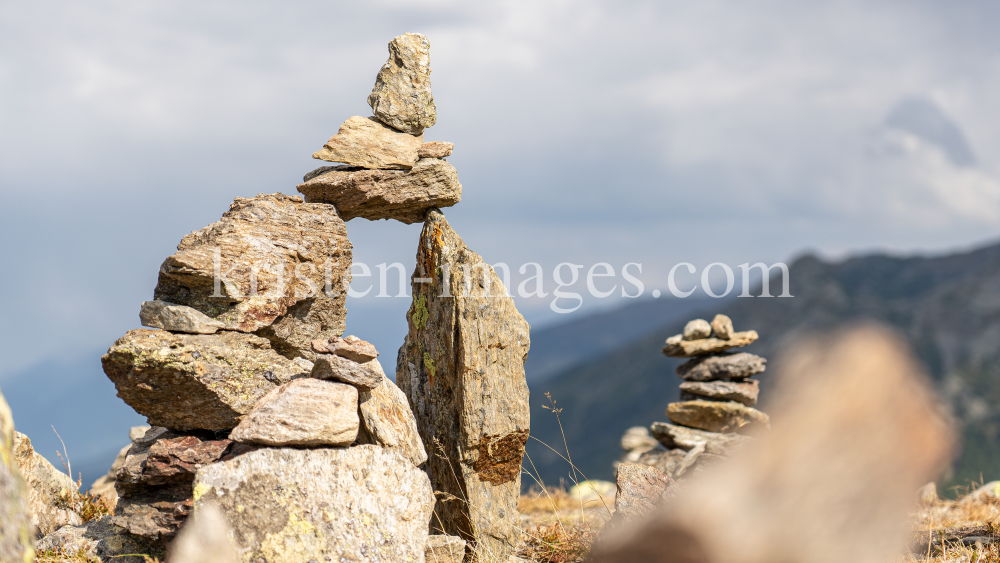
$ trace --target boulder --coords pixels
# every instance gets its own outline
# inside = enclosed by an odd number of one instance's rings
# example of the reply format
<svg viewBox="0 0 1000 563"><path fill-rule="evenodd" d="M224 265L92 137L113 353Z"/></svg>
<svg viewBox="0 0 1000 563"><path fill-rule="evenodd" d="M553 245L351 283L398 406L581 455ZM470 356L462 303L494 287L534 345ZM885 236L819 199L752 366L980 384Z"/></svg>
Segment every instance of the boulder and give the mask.
<svg viewBox="0 0 1000 563"><path fill-rule="evenodd" d="M623 524L627 525L639 520L652 512L660 503L669 498L672 493L671 489L674 482L668 475L651 466L642 464L622 464L618 466L616 475L617 489L615 500L614 526Z"/></svg>
<svg viewBox="0 0 1000 563"><path fill-rule="evenodd" d="M377 360L371 360L364 363L359 363L340 356L329 354L322 354L317 357L310 375L312 378L337 381L355 386L360 390L369 390L378 386L386 378Z"/></svg>
<svg viewBox="0 0 1000 563"><path fill-rule="evenodd" d="M682 338L686 341L691 341L705 339L711 336L712 332L712 328L708 322L702 319L696 319L687 323L683 330Z"/></svg>
<svg viewBox="0 0 1000 563"><path fill-rule="evenodd" d="M316 340L312 342L313 350L319 354L332 354L345 358L354 362L363 363L376 358L379 354L373 345L366 341L361 340L352 335L343 338L335 336L325 340Z"/></svg>
<svg viewBox="0 0 1000 563"><path fill-rule="evenodd" d="M15 429L12 414L6 401L0 393L0 562L14 562L31 561L33 557L33 545L34 537L29 498L31 492L20 474L15 457Z"/></svg>
<svg viewBox="0 0 1000 563"><path fill-rule="evenodd" d="M249 413L258 400L277 386L290 381L293 376L304 374L301 367L275 352L268 340L254 335L227 331L212 335L186 335L157 330L140 329L131 331L117 341L102 358L104 371L116 386L119 396L153 425L182 430L226 430L236 427L241 416Z"/></svg>
<svg viewBox="0 0 1000 563"><path fill-rule="evenodd" d="M749 353L741 352L741 353L696 357L679 366L676 371L678 376L688 381L713 381L723 379L742 379L765 372L767 359Z"/></svg>
<svg viewBox="0 0 1000 563"><path fill-rule="evenodd" d="M728 341L715 338L706 338L698 340L684 340L683 335L676 335L667 339L663 352L666 356L675 357L687 357L698 356L721 352L733 348L749 345L758 339L756 331L750 331L733 333Z"/></svg>
<svg viewBox="0 0 1000 563"><path fill-rule="evenodd" d="M711 323L711 327L715 337L722 340L729 340L735 332L733 326L731 319L727 315L718 314L713 319Z"/></svg>
<svg viewBox="0 0 1000 563"><path fill-rule="evenodd" d="M713 432L724 432L755 433L768 427L769 419L765 413L739 403L698 400L668 404L667 416L676 424Z"/></svg>
<svg viewBox="0 0 1000 563"><path fill-rule="evenodd" d="M437 117L430 81L429 41L425 36L413 33L407 33L393 39L388 46L389 58L378 73L375 85L367 100L377 118L384 123L400 131L414 135L421 135L424 129L434 125Z"/></svg>
<svg viewBox="0 0 1000 563"><path fill-rule="evenodd" d="M384 378L380 384L373 389L359 392L361 427L358 440L362 443L378 445L390 449L396 450L416 466L423 465L429 458L418 431L416 421L408 403L406 396L390 379Z"/></svg>
<svg viewBox="0 0 1000 563"><path fill-rule="evenodd" d="M320 150L313 154L313 158L333 162L340 162L352 166L370 169L411 169L418 159L418 152L422 145L422 137L400 132L386 126L376 118L355 116L347 119L336 134Z"/></svg>
<svg viewBox="0 0 1000 563"><path fill-rule="evenodd" d="M707 382L691 381L686 381L680 385L680 401L703 399L723 401L735 401L748 406L756 405L759 392L759 382L755 380L744 380L739 382L729 381L711 381Z"/></svg>
<svg viewBox="0 0 1000 563"><path fill-rule="evenodd" d="M362 445L344 449L260 449L226 462L205 467L199 471L194 486L197 511L210 502L218 503L231 529L242 561L418 561L423 558L435 496L426 474L396 452L371 445Z"/></svg>
<svg viewBox="0 0 1000 563"><path fill-rule="evenodd" d="M227 325L214 319L190 307L168 303L163 301L156 300L143 302L140 311L140 319L143 326L162 329L174 332L197 334L213 334Z"/></svg>
<svg viewBox="0 0 1000 563"><path fill-rule="evenodd" d="M236 548L229 536L231 532L223 514L215 503L204 503L185 524L177 538L170 546L166 563L240 563Z"/></svg>
<svg viewBox="0 0 1000 563"><path fill-rule="evenodd" d="M184 237L178 246L178 252L166 259L160 269L154 299L191 307L224 324L226 329L250 333L273 327L260 334L271 340L274 348L288 357L301 356L312 359L311 340L342 334L345 324L345 288L349 282L352 251L344 223L331 206L303 202L300 197L280 194L261 194L253 198L237 198L220 221Z"/></svg>
<svg viewBox="0 0 1000 563"><path fill-rule="evenodd" d="M709 432L662 422L655 422L650 426L651 434L667 449L679 449L687 451L692 449L701 443L705 444L707 453L718 455L724 455L730 453L735 448L752 441L752 437L737 434Z"/></svg>
<svg viewBox="0 0 1000 563"><path fill-rule="evenodd" d="M427 158L419 160L411 170L370 170L345 166L335 167L298 185L297 190L303 194L307 202L318 204L333 204L345 222L358 217L371 220L392 219L409 224L421 222L429 209L453 206L461 200L462 190L455 168L447 162L440 159Z"/></svg>
<svg viewBox="0 0 1000 563"><path fill-rule="evenodd" d="M36 529L37 536L42 537L67 525L80 526L83 522L80 515L67 506L78 491L78 485L66 474L58 470L42 456L33 450L30 438L16 431L14 435L13 454L18 468L28 487L28 500L32 523Z"/></svg>
<svg viewBox="0 0 1000 563"><path fill-rule="evenodd" d="M519 498L521 465L529 430L528 388L523 369L529 346L529 328L493 269L469 249L438 210L429 211L420 239L412 285L413 303L407 315L409 331L397 357L397 384L407 396L425 447L434 449L426 467L435 489L468 501L438 504L434 524L441 532L462 537L473 544L473 549L500 561L509 557L519 539L517 503Z"/></svg>
<svg viewBox="0 0 1000 563"><path fill-rule="evenodd" d="M429 142L422 145L418 151L419 158L445 158L451 155L455 144L448 142L439 142Z"/></svg>
<svg viewBox="0 0 1000 563"><path fill-rule="evenodd" d="M426 563L463 563L465 556L466 541L456 536L442 535L429 535L425 551L425 559Z"/></svg>
<svg viewBox="0 0 1000 563"><path fill-rule="evenodd" d="M349 446L357 438L359 426L358 405L358 390L350 385L309 378L301 378L282 385L264 396L253 409L230 434L230 439L238 442L274 446Z"/></svg>

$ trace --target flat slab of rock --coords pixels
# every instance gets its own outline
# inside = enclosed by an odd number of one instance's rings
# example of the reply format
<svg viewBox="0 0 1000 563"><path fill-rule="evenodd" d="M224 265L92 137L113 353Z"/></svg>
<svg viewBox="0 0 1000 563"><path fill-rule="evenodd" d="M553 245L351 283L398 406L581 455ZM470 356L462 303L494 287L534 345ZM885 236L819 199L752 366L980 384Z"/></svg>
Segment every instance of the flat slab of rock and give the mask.
<svg viewBox="0 0 1000 563"><path fill-rule="evenodd" d="M194 485L198 508L211 501L218 504L234 534L241 561L418 561L423 559L435 495L426 474L396 452L371 445L362 445L344 449L260 449L232 460L203 468L198 474Z"/></svg>
<svg viewBox="0 0 1000 563"><path fill-rule="evenodd" d="M316 358L310 377L318 379L338 381L352 385L360 389L370 390L381 384L385 377L381 367L375 359L364 363L359 363L340 356L329 354L321 354Z"/></svg>
<svg viewBox="0 0 1000 563"><path fill-rule="evenodd" d="M663 352L666 356L675 357L687 357L698 356L721 352L733 348L749 345L759 338L755 330L733 333L728 341L715 338L706 338L695 340L685 340L683 335L676 335L667 339Z"/></svg>
<svg viewBox="0 0 1000 563"><path fill-rule="evenodd" d="M456 536L442 535L429 535L425 553L425 559L426 563L460 563L464 562L466 541Z"/></svg>
<svg viewBox="0 0 1000 563"><path fill-rule="evenodd" d="M336 167L297 186L308 202L333 204L345 222L358 217L371 220L394 219L407 224L422 222L429 209L453 206L461 200L462 190L455 168L442 159L421 159L409 171L393 170L369 170L352 167Z"/></svg>
<svg viewBox="0 0 1000 563"><path fill-rule="evenodd" d="M66 525L80 526L83 522L79 515L66 505L65 498L78 491L78 486L69 476L58 470L48 461L34 450L28 437L16 431L12 450L16 464L28 487L28 501L32 518L32 523L36 528L39 537L49 534Z"/></svg>
<svg viewBox="0 0 1000 563"><path fill-rule="evenodd" d="M344 279L349 277L352 249L344 223L331 206L303 202L300 197L281 194L261 194L253 198L237 198L220 221L184 237L178 246L178 252L166 259L160 269L158 283L154 292L154 299L191 307L224 324L227 330L255 332L270 328L261 334L271 340L275 349L290 357L301 356L312 359L311 340L343 334L346 318Z"/></svg>
<svg viewBox="0 0 1000 563"><path fill-rule="evenodd" d="M140 319L143 326L178 332L196 334L213 334L226 326L223 322L217 321L190 307L155 300L143 302L140 311Z"/></svg>
<svg viewBox="0 0 1000 563"><path fill-rule="evenodd" d="M712 432L727 432L754 433L767 428L769 424L769 418L765 413L739 403L714 401L695 400L668 404L667 415L673 423Z"/></svg>
<svg viewBox="0 0 1000 563"><path fill-rule="evenodd" d="M369 391L359 391L361 426L358 442L376 445L396 450L416 466L422 465L427 461L428 455L418 431L416 421L405 395L389 378L383 378L381 383Z"/></svg>
<svg viewBox="0 0 1000 563"><path fill-rule="evenodd" d="M343 338L335 336L328 339L315 340L312 344L313 350L319 354L331 354L346 358L354 362L363 363L375 359L379 355L374 346L370 343L353 336Z"/></svg>
<svg viewBox="0 0 1000 563"><path fill-rule="evenodd" d="M239 442L272 446L349 446L357 438L359 426L358 405L358 389L351 385L308 378L299 378L276 388L262 398L250 413L246 415L230 435L230 439Z"/></svg>
<svg viewBox="0 0 1000 563"><path fill-rule="evenodd" d="M706 453L717 455L727 455L735 448L752 441L752 437L737 434L709 432L662 422L654 422L650 428L652 436L658 440L664 447L670 450L677 449L688 451L704 443Z"/></svg>
<svg viewBox="0 0 1000 563"><path fill-rule="evenodd" d="M524 374L524 364L530 344L528 326L493 269L467 247L439 210L429 211L420 239L412 287L413 303L407 315L410 329L397 357L397 384L407 396L425 447L429 450L440 442L445 460L433 452L426 465L436 491L444 491L468 502L439 503L433 525L443 533L460 536L474 545L474 549L501 561L510 556L519 540L517 503L520 495L521 464L529 430L528 388Z"/></svg>
<svg viewBox="0 0 1000 563"><path fill-rule="evenodd" d="M454 144L449 142L438 142L429 142L422 145L418 151L419 158L445 158L451 155L454 148Z"/></svg>
<svg viewBox="0 0 1000 563"><path fill-rule="evenodd" d="M226 430L236 427L240 417L250 412L259 399L276 387L291 380L292 376L304 374L302 368L273 350L269 341L255 335L226 331L211 335L175 334L159 330L140 329L131 331L115 343L101 359L104 371L115 385L119 396L153 425L183 430Z"/></svg>
<svg viewBox="0 0 1000 563"><path fill-rule="evenodd" d="M429 54L430 45L428 39L421 34L407 33L393 39L388 46L389 58L378 73L375 85L367 100L377 118L386 124L398 130L415 135L421 135L424 129L433 126L436 121L436 109L431 88L430 76L431 72Z"/></svg>
<svg viewBox="0 0 1000 563"><path fill-rule="evenodd" d="M735 401L748 406L756 405L759 393L759 380L743 380L741 381L710 381L706 382L692 381L686 381L680 385L680 397L681 401L705 399L723 401Z"/></svg>
<svg viewBox="0 0 1000 563"><path fill-rule="evenodd" d="M726 379L742 379L765 372L767 359L745 352L740 353L706 356L694 358L678 366L676 372L678 376L688 381L712 381Z"/></svg>
<svg viewBox="0 0 1000 563"><path fill-rule="evenodd" d="M337 133L318 151L312 155L313 158L332 162L340 162L348 165L371 169L409 169L418 161L418 152L423 144L422 137L401 132L388 127L374 117L355 116L346 120Z"/></svg>

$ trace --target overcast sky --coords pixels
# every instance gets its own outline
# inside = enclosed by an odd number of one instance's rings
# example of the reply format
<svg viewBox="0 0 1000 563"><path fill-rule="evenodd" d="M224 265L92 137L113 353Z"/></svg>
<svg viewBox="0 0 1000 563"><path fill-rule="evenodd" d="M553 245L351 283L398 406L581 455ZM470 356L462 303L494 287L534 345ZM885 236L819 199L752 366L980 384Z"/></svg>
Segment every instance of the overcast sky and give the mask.
<svg viewBox="0 0 1000 563"><path fill-rule="evenodd" d="M321 164L309 158L348 117L371 112L365 101L392 37L411 30L429 36L438 121L424 139L451 141L465 199L444 213L470 246L491 262L524 263L642 263L646 290L665 287L665 274L674 263L784 261L809 250L832 258L866 251L939 252L995 241L1000 235L1000 52L1000 3L984 1L670 1L324 2L40 0L0 3L0 229L2 238L0 379L48 358L100 353L138 321L139 302L151 298L159 265L184 235L218 219L234 197L281 191L292 194L304 173ZM347 224L357 261L412 263L420 227L357 219ZM406 300L353 304L349 332L392 343L405 327ZM384 336L358 316L369 309L373 318L398 318ZM544 303L523 303L529 321L550 322Z"/></svg>

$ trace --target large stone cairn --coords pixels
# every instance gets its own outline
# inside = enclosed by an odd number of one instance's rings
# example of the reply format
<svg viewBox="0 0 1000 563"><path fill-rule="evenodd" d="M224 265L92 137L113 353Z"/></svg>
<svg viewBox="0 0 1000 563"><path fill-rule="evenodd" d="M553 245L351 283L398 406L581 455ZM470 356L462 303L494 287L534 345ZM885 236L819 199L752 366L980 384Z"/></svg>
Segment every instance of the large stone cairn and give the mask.
<svg viewBox="0 0 1000 563"><path fill-rule="evenodd" d="M507 293L491 268L465 247L438 210L462 199L457 173L447 161L452 143L423 143L423 131L437 121L430 86L429 41L420 34L404 34L389 43L390 54L368 99L375 115L350 117L313 158L339 163L307 173L298 188L304 197L275 194L236 199L220 221L185 237L161 267L153 301L143 302L139 316L146 329L130 330L101 358L105 372L116 386L119 397L147 418L151 427L133 440L112 478L118 497L113 525L162 548L174 537L192 512L221 510L242 561L425 561L425 551L439 561L462 560L467 548L482 560L506 560L515 546L520 465L528 429L527 389L523 367L528 347L528 327L509 298L492 299L477 282L472 296L463 298L461 283L483 277L501 296ZM425 223L419 247L409 334L399 356L403 371L399 388L385 376L374 346L354 336L343 337L352 254L345 223L355 217ZM461 502L439 503L433 525L434 490L448 492ZM448 464L428 459L429 450L449 456ZM478 263L478 273L463 272L460 264Z"/></svg>

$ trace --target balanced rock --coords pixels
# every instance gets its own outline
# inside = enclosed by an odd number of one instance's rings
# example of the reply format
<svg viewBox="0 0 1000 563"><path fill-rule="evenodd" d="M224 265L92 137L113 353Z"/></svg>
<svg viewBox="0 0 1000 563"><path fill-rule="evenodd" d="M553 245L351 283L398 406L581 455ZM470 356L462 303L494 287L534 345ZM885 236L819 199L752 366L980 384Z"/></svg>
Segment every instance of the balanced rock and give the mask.
<svg viewBox="0 0 1000 563"><path fill-rule="evenodd" d="M473 549L502 561L511 555L520 537L517 507L520 491L521 464L529 430L528 388L523 369L529 346L529 328L494 270L466 245L438 210L429 211L420 239L412 285L413 303L407 315L409 331L397 357L397 382L409 401L426 448L436 448L427 465L434 489L468 501L439 504L433 525L443 533L460 536L473 544Z"/></svg>
<svg viewBox="0 0 1000 563"><path fill-rule="evenodd" d="M358 390L350 385L309 378L299 378L276 388L262 398L250 413L246 415L230 435L230 439L238 442L274 446L349 446L357 438L359 426L358 407Z"/></svg>
<svg viewBox="0 0 1000 563"><path fill-rule="evenodd" d="M310 376L317 379L332 380L352 385L360 389L368 390L375 388L384 380L385 376L380 364L374 359L363 363L359 363L337 355L327 354L321 354L316 359Z"/></svg>
<svg viewBox="0 0 1000 563"><path fill-rule="evenodd" d="M140 319L143 326L162 329L170 331L194 334L213 334L227 325L214 319L190 307L168 303L163 301L156 300L143 302L140 311Z"/></svg>
<svg viewBox="0 0 1000 563"><path fill-rule="evenodd" d="M466 541L456 536L442 535L429 535L425 551L425 559L426 563L463 563L465 556Z"/></svg>
<svg viewBox="0 0 1000 563"><path fill-rule="evenodd" d="M388 46L390 56L378 74L374 88L368 98L368 103L379 120L395 129L414 135L421 135L424 129L433 126L436 121L436 108L431 90L430 73L429 41L425 36L413 33L407 33L393 39Z"/></svg>
<svg viewBox="0 0 1000 563"><path fill-rule="evenodd" d="M731 319L727 315L718 314L713 319L711 323L711 328L716 338L723 340L729 340L735 332L733 326Z"/></svg>
<svg viewBox="0 0 1000 563"><path fill-rule="evenodd" d="M429 142L422 145L418 151L419 158L435 158L439 159L449 157L452 153L454 148L454 144L449 142L439 142Z"/></svg>
<svg viewBox="0 0 1000 563"><path fill-rule="evenodd" d="M119 396L153 425L182 430L226 430L236 427L241 416L250 412L258 400L277 386L287 382L295 375L304 375L301 367L272 350L268 340L254 335L225 331L212 335L188 335L156 330L140 329L131 331L115 343L102 358L104 371L116 386Z"/></svg>
<svg viewBox="0 0 1000 563"><path fill-rule="evenodd" d="M297 190L303 194L307 202L333 204L345 222L358 217L371 220L394 219L409 224L423 221L428 209L454 206L461 200L462 190L455 168L442 159L427 158L419 160L411 170L370 170L345 166L335 167L298 185Z"/></svg>
<svg viewBox="0 0 1000 563"><path fill-rule="evenodd" d="M690 360L679 366L676 371L678 376L688 381L711 381L723 379L742 379L765 372L767 359L745 352L740 353L698 357Z"/></svg>
<svg viewBox="0 0 1000 563"><path fill-rule="evenodd" d="M28 501L31 514L31 522L35 526L38 537L42 537L66 525L80 526L83 522L80 515L69 507L73 495L78 492L78 486L69 476L58 470L48 461L34 450L28 437L16 431L14 435L13 454L18 468L28 487Z"/></svg>
<svg viewBox="0 0 1000 563"><path fill-rule="evenodd" d="M428 455L420 436L414 415L411 410L405 394L388 378L383 378L382 382L373 389L359 392L359 407L361 422L361 429L358 439L359 443L372 444L396 450L416 466L422 465L428 460Z"/></svg>
<svg viewBox="0 0 1000 563"><path fill-rule="evenodd" d="M715 338L705 338L698 340L685 340L683 335L676 335L667 339L662 353L672 357L687 357L705 355L724 351L733 348L749 345L758 339L757 332L752 330L743 332L733 333L728 341Z"/></svg>
<svg viewBox="0 0 1000 563"><path fill-rule="evenodd" d="M727 402L695 400L668 404L667 415L673 423L712 432L727 432L752 433L767 428L769 421L768 416L762 412L755 409L736 402Z"/></svg>
<svg viewBox="0 0 1000 563"><path fill-rule="evenodd" d="M759 392L759 382L755 380L745 380L741 381L711 381L707 382L691 381L686 381L680 385L680 397L681 401L704 399L722 401L735 401L748 406L756 405Z"/></svg>
<svg viewBox="0 0 1000 563"><path fill-rule="evenodd" d="M691 341L703 339L710 337L712 333L712 328L708 322L702 319L696 319L687 323L684 328L682 336L683 340L687 341Z"/></svg>
<svg viewBox="0 0 1000 563"><path fill-rule="evenodd" d="M435 495L426 474L396 452L369 444L343 449L260 449L229 461L208 466L199 471L194 484L196 511L211 502L217 503L233 531L241 561L418 561L423 559Z"/></svg>
<svg viewBox="0 0 1000 563"><path fill-rule="evenodd" d="M700 444L705 444L705 452L714 455L727 455L734 449L753 440L755 438L738 434L710 432L661 422L654 422L650 428L651 434L665 447L669 449L680 449L688 452Z"/></svg>
<svg viewBox="0 0 1000 563"><path fill-rule="evenodd" d="M154 293L155 299L191 307L224 324L227 330L257 332L271 340L275 350L289 357L301 356L311 359L314 355L310 345L312 340L342 334L345 326L345 281L350 279L352 248L343 222L331 206L303 202L300 197L280 194L261 194L253 198L237 198L221 220L183 238L176 254L167 258L160 268L159 279Z"/></svg>
<svg viewBox="0 0 1000 563"><path fill-rule="evenodd" d="M328 141L321 150L313 154L313 158L333 162L341 162L348 165L371 169L409 169L418 161L418 152L423 144L422 137L400 132L386 126L376 118L355 116L350 118L340 127L339 132Z"/></svg>
<svg viewBox="0 0 1000 563"><path fill-rule="evenodd" d="M319 354L332 354L349 359L354 362L363 363L376 358L379 354L373 345L352 335L342 338L337 336L324 340L315 340L312 344L313 350Z"/></svg>
<svg viewBox="0 0 1000 563"><path fill-rule="evenodd" d="M32 546L34 538L29 498L30 492L18 469L14 451L15 437L15 428L11 411L4 397L0 393L0 562L32 562L34 551Z"/></svg>

